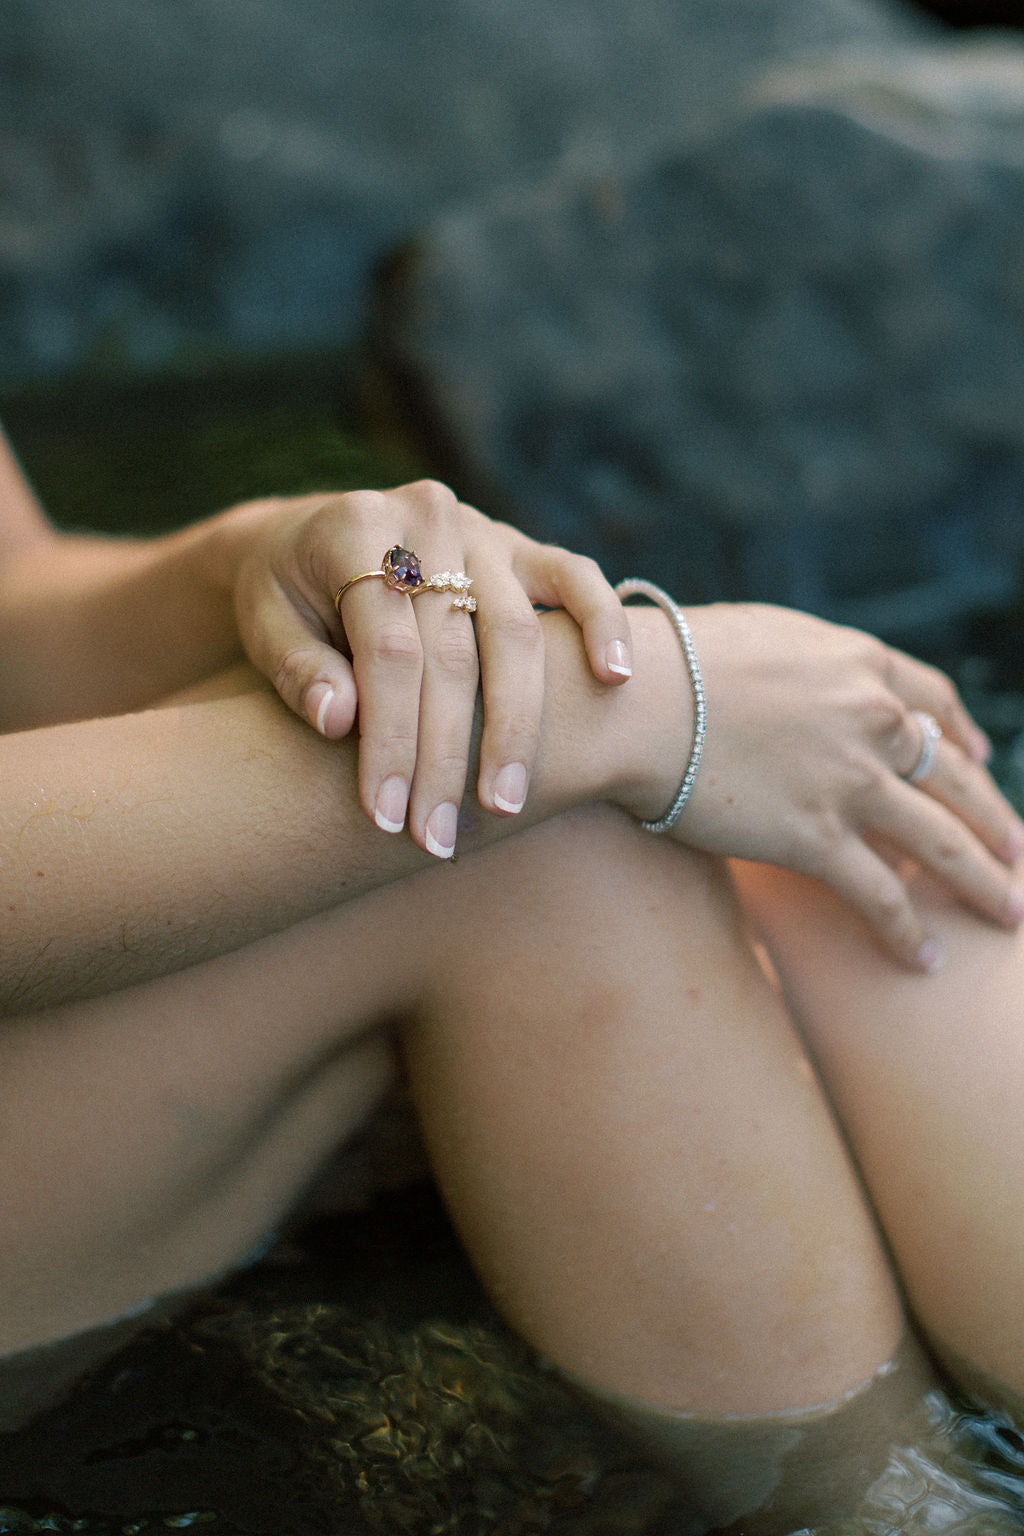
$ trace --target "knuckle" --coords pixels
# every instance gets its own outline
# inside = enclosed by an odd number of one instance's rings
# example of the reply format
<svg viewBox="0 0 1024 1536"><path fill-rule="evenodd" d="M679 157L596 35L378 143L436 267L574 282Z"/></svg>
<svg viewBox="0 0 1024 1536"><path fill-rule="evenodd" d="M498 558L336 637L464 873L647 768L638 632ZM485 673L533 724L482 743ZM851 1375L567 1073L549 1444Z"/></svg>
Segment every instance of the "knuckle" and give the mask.
<svg viewBox="0 0 1024 1536"><path fill-rule="evenodd" d="M930 667L928 668L935 697L934 702L940 713L946 713L958 707L960 702L958 691L950 678L938 668Z"/></svg>
<svg viewBox="0 0 1024 1536"><path fill-rule="evenodd" d="M409 485L408 492L415 496L419 511L430 526L449 519L458 503L453 491L442 482L432 479L424 479Z"/></svg>
<svg viewBox="0 0 1024 1536"><path fill-rule="evenodd" d="M378 761L397 766L414 763L416 756L418 738L415 730L396 726L384 731L376 738L374 744Z"/></svg>
<svg viewBox="0 0 1024 1536"><path fill-rule="evenodd" d="M449 675L459 680L476 680L478 668L478 659L475 641L472 632L467 633L464 624L456 628L446 626L437 637L433 647L433 658L437 665Z"/></svg>
<svg viewBox="0 0 1024 1536"><path fill-rule="evenodd" d="M847 837L847 827L844 819L834 806L822 803L812 803L805 808L804 819L804 841L809 852L825 867L831 862Z"/></svg>
<svg viewBox="0 0 1024 1536"><path fill-rule="evenodd" d="M868 894L868 902L880 926L888 931L895 933L901 931L908 926L909 908L908 899L904 890L898 883L880 880Z"/></svg>
<svg viewBox="0 0 1024 1536"><path fill-rule="evenodd" d="M899 652L875 636L856 630L861 659L872 670L887 687L895 691L898 683L901 657Z"/></svg>
<svg viewBox="0 0 1024 1536"><path fill-rule="evenodd" d="M508 645L520 650L537 651L544 642L539 618L531 608L515 608L487 617L486 632L489 639L502 646Z"/></svg>
<svg viewBox="0 0 1024 1536"><path fill-rule="evenodd" d="M907 725L907 711L901 700L885 686L872 681L864 688L858 701L858 710L862 723L873 739L886 741L897 739L905 732Z"/></svg>
<svg viewBox="0 0 1024 1536"><path fill-rule="evenodd" d="M880 757L861 757L849 767L852 803L861 806L876 806L883 801L888 801L893 791L894 785L892 770Z"/></svg>
<svg viewBox="0 0 1024 1536"><path fill-rule="evenodd" d="M582 564L588 557L581 555L577 555L560 543L552 542L545 542L539 546L542 555L549 563L578 562Z"/></svg>
<svg viewBox="0 0 1024 1536"><path fill-rule="evenodd" d="M453 745L442 749L431 762L432 777L445 786L463 786L468 768L468 753L464 750Z"/></svg>
<svg viewBox="0 0 1024 1536"><path fill-rule="evenodd" d="M372 663L412 673L420 670L422 659L421 647L418 632L414 624L394 621L380 627L369 646Z"/></svg>
<svg viewBox="0 0 1024 1536"><path fill-rule="evenodd" d="M594 558L584 555L578 555L571 558L578 574L588 583L606 585L604 574L599 564Z"/></svg>
<svg viewBox="0 0 1024 1536"><path fill-rule="evenodd" d="M379 522L385 501L384 494L374 490L354 490L326 498L310 521L313 525L319 524L333 534L340 524L347 528L362 528Z"/></svg>
<svg viewBox="0 0 1024 1536"><path fill-rule="evenodd" d="M957 803L966 802L984 782L979 776L976 765L972 764L958 753L950 752L943 756L942 766L944 794Z"/></svg>
<svg viewBox="0 0 1024 1536"><path fill-rule="evenodd" d="M319 657L315 653L306 647L291 647L279 658L272 671L272 681L277 692L284 698L293 699L298 696L317 669Z"/></svg>
<svg viewBox="0 0 1024 1536"><path fill-rule="evenodd" d="M316 582L325 586L331 585L337 573L334 562L342 545L354 561L370 560L379 543L382 520L383 494L375 491L352 491L325 498L307 518L299 534L299 551L302 562Z"/></svg>
<svg viewBox="0 0 1024 1536"><path fill-rule="evenodd" d="M536 716L523 710L499 710L487 712L487 723L493 740L501 744L508 750L514 749L533 755L539 740L539 722Z"/></svg>

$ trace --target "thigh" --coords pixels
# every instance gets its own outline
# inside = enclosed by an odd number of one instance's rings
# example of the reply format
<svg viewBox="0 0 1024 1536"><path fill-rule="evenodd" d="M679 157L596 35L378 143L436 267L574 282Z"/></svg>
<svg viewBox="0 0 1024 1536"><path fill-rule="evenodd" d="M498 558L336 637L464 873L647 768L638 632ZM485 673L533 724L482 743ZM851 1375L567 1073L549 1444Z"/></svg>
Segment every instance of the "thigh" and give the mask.
<svg viewBox="0 0 1024 1536"><path fill-rule="evenodd" d="M3 1251L0 1255L0 1350L27 1346L94 1323L157 1292L190 1284L236 1262L282 1213L384 1090L392 1030L398 1025L439 1174L484 1280L512 1322L567 1368L604 1386L675 1405L734 1412L819 1403L864 1381L893 1351L902 1325L895 1290L855 1176L797 1036L748 949L728 886L714 863L642 833L618 814L598 809L555 820L494 849L431 869L243 950L121 994L11 1022L0 1035Z"/></svg>
<svg viewBox="0 0 1024 1536"><path fill-rule="evenodd" d="M957 1370L997 1378L1019 1395L1024 1389L1024 1321L1006 1299L1015 1295L1024 1271L1024 937L997 930L957 907L926 881L919 880L914 891L948 957L942 971L929 977L906 973L878 951L857 920L831 894L798 877L761 867L741 866L736 873L741 891L772 952L785 990L828 1088L887 1236L912 1305L937 1348Z"/></svg>
<svg viewBox="0 0 1024 1536"><path fill-rule="evenodd" d="M387 935L411 924L403 886L395 887L227 955L124 992L9 1021L0 1030L0 1225L0 1353L90 1325L157 1292L206 1278L237 1262L278 1222L335 1148L367 1117L393 1077L393 1021L413 1000L412 991L389 965Z"/></svg>
<svg viewBox="0 0 1024 1536"><path fill-rule="evenodd" d="M426 997L406 1036L407 1057L431 1155L452 1210L491 1294L517 1328L563 1367L599 1387L698 1412L759 1412L823 1402L866 1380L895 1350L903 1320L886 1260L840 1136L788 1015L751 953L726 876L715 862L644 833L616 813L598 809L562 818L462 866L446 912L452 938L429 967ZM509 898L495 909L495 889Z"/></svg>

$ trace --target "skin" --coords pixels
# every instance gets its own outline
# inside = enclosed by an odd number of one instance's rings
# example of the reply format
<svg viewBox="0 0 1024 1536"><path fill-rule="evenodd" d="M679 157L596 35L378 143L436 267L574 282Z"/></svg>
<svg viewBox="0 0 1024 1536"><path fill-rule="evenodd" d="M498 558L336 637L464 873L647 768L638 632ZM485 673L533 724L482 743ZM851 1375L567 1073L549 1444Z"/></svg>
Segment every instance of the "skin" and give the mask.
<svg viewBox="0 0 1024 1536"><path fill-rule="evenodd" d="M621 610L592 566L489 523L441 488L252 504L153 545L63 538L48 529L9 459L0 478L7 537L0 556L2 961L0 967L2 1130L0 1352L37 1345L234 1264L286 1212L378 1101L402 1055L438 1178L485 1283L512 1324L562 1367L598 1388L699 1415L762 1414L831 1401L872 1378L906 1329L899 1282L907 1282L919 1324L951 1352L1024 1387L1024 1344L1008 1350L999 1298L1019 1274L1020 1159L1011 1125L1022 958L1017 868L1024 830L984 772L985 743L942 676L866 637L781 610L718 606L687 611L709 689L707 754L692 798L672 837L653 839L635 825L672 800L693 725L679 644L657 609ZM423 554L425 569L470 569L481 610L474 625L434 593L413 600L365 580L334 611L334 592L399 539ZM946 1118L960 1091L966 1003L984 976L987 1031L961 1133ZM934 713L946 733L924 787L904 782L920 750L914 708ZM460 804L457 864L430 855L432 817ZM410 786L402 832L381 831L381 791L394 778ZM786 1002L750 949L748 922L756 919L785 978ZM955 1213L964 1286L947 1280L949 1218ZM525 803L494 793L516 763ZM876 1228L877 1211L900 1271L894 1276ZM538 619L532 603L566 605Z"/></svg>

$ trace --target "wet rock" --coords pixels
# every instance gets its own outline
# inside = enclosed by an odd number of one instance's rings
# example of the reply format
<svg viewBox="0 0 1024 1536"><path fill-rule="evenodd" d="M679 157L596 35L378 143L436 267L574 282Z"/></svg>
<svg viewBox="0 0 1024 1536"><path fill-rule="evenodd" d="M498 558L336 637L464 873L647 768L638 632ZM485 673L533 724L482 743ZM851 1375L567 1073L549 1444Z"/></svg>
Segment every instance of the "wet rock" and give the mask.
<svg viewBox="0 0 1024 1536"><path fill-rule="evenodd" d="M702 135L592 175L551 176L537 189L440 220L422 234L384 294L378 338L381 355L446 440L461 482L550 537L577 543L581 536L612 573L654 575L685 596L783 600L900 636L1005 599L1014 588L1024 536L1019 510L1024 450L1024 46L992 42L897 47L884 54L844 49L817 64L770 72Z"/></svg>
<svg viewBox="0 0 1024 1536"><path fill-rule="evenodd" d="M400 7L369 0L266 0L258 6L238 0L61 0L2 0L0 29L0 384L76 367L153 367L194 357L253 355L345 344L360 330L369 275L382 254L433 213L565 167L599 164L641 154L704 123L773 60L817 55L839 46L884 44L926 25L883 0L602 0L504 6L493 0L430 0Z"/></svg>

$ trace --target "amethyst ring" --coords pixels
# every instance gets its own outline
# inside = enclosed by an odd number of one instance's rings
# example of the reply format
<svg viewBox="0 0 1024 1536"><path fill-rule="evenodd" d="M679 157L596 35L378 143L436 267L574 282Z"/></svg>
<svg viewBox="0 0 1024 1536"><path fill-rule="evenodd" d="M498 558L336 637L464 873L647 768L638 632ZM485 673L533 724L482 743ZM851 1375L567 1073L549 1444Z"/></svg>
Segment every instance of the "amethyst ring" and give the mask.
<svg viewBox="0 0 1024 1536"><path fill-rule="evenodd" d="M382 579L390 589L415 597L425 591L450 591L456 594L451 607L471 613L476 611L476 600L467 593L472 580L463 572L443 572L430 577L424 577L418 555L396 544L387 551L379 569L360 573L344 582L335 594L334 605L340 616L342 597L352 585L367 579Z"/></svg>
<svg viewBox="0 0 1024 1536"><path fill-rule="evenodd" d="M367 579L383 579L387 587L403 593L412 593L425 584L419 559L414 553L396 544L387 551L379 569L358 574L344 582L335 594L334 604L340 616L342 597L352 585Z"/></svg>

